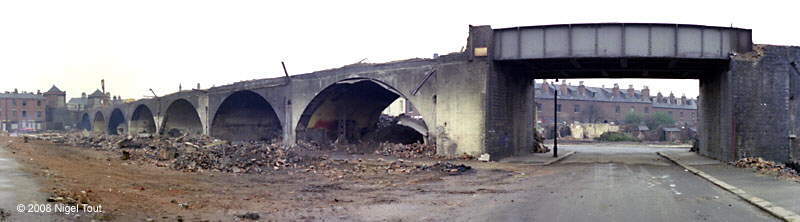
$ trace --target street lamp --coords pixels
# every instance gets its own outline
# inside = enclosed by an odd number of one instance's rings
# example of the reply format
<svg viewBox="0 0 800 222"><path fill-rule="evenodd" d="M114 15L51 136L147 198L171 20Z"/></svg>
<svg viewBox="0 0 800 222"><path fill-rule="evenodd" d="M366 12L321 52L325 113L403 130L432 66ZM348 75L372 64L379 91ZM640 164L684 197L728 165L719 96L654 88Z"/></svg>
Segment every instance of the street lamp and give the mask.
<svg viewBox="0 0 800 222"><path fill-rule="evenodd" d="M558 110L558 85L559 84L554 84L554 132L553 130L554 140L553 157L558 157L558 116L557 118ZM557 77L555 80L556 83L559 81Z"/></svg>

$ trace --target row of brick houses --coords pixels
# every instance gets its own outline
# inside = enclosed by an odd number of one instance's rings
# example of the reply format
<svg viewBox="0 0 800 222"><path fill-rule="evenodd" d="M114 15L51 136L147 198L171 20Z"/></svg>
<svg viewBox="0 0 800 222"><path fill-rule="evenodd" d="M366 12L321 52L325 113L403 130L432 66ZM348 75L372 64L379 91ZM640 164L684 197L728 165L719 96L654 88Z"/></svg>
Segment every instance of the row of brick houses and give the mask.
<svg viewBox="0 0 800 222"><path fill-rule="evenodd" d="M660 92L653 96L647 86L640 90L634 89L632 85L625 89L620 89L617 83L612 88L596 87L585 87L582 81L576 87L563 81L559 84L544 82L535 84L535 97L537 108L538 121L543 124L552 124L554 117L553 97L555 90L559 89L557 110L559 122L571 123L575 122L586 123L621 123L629 112L633 112L645 116L658 112L662 112L668 114L676 121L676 125L694 127L697 122L697 99L688 99L684 96L677 98L671 92L669 96L663 96Z"/></svg>
<svg viewBox="0 0 800 222"><path fill-rule="evenodd" d="M53 117L58 107L65 107L65 99L66 93L54 86L51 89L44 93L37 91L36 93L30 92L20 92L16 90L9 92L0 93L0 130L5 131L25 131L42 130L48 128L48 124L55 125Z"/></svg>

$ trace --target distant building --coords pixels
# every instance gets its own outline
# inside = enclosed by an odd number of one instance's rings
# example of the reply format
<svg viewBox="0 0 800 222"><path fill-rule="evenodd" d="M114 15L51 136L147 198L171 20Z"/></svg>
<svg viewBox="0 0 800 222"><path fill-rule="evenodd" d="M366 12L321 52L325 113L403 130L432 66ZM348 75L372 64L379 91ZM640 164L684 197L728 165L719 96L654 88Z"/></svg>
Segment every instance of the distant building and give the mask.
<svg viewBox="0 0 800 222"><path fill-rule="evenodd" d="M8 132L21 131L41 130L45 128L47 98L39 92L35 93L19 92L16 89L12 92L0 93L0 130Z"/></svg>
<svg viewBox="0 0 800 222"><path fill-rule="evenodd" d="M72 111L81 111L94 108L109 106L116 103L119 100L115 98L114 100L110 99L112 98L108 92L104 93L99 90L95 90L92 94L86 95L86 93L82 93L81 97L75 98L71 98L67 104L68 109Z"/></svg>
<svg viewBox="0 0 800 222"><path fill-rule="evenodd" d="M569 85L564 82L557 84L544 82L535 84L535 98L537 109L538 119L541 123L550 124L554 121L554 108L558 114L558 122L607 123L621 123L625 118L627 114L633 112L646 117L660 111L670 116L676 121L675 125L684 126L684 125L693 126L697 125L697 99L688 99L684 96L677 98L671 93L668 98L659 93L655 96L651 96L649 88L645 87L640 90L635 90L632 85L623 90L616 84L611 88L584 86L582 81L578 86ZM558 107L553 106L553 96L558 89Z"/></svg>
<svg viewBox="0 0 800 222"><path fill-rule="evenodd" d="M48 91L43 94L47 102L45 116L46 116L45 123L45 129L52 130L64 130L66 125L67 126L74 122L74 115L71 114L67 108L66 103L66 92L61 90L57 87L54 84Z"/></svg>
<svg viewBox="0 0 800 222"><path fill-rule="evenodd" d="M79 111L86 110L87 108L88 101L86 93L82 93L81 97L75 98L71 98L67 103L67 109L71 111Z"/></svg>

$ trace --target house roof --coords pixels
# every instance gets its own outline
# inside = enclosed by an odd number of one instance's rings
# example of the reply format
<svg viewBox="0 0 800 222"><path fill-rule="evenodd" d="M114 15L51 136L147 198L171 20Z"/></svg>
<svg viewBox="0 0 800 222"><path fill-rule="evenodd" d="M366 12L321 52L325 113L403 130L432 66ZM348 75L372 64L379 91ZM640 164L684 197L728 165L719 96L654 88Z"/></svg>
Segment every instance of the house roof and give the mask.
<svg viewBox="0 0 800 222"><path fill-rule="evenodd" d="M663 131L670 132L677 132L682 131L678 128L665 127L661 129L663 129Z"/></svg>
<svg viewBox="0 0 800 222"><path fill-rule="evenodd" d="M44 99L44 96L30 93L0 93L0 98L20 99Z"/></svg>
<svg viewBox="0 0 800 222"><path fill-rule="evenodd" d="M86 98L71 98L68 102L68 104L73 104L86 105L88 103L88 99Z"/></svg>
<svg viewBox="0 0 800 222"><path fill-rule="evenodd" d="M646 103L651 104L656 108L697 109L697 104L695 99L687 99L685 104L671 103L664 101L658 101L657 96L647 96L642 94L641 90L634 90L630 94L627 89L619 89L619 95L614 95L612 88L594 87L585 86L586 93L580 93L579 86L568 85L566 87L566 93L562 92L559 93L559 99L567 100L588 101L611 102L638 103ZM546 91L542 85L542 83L534 83L535 99L553 99L555 89L563 86L560 85L555 85L551 84ZM669 98L661 98L663 100Z"/></svg>
<svg viewBox="0 0 800 222"><path fill-rule="evenodd" d="M99 90L97 90L93 92L93 93L87 96L91 97L100 97L105 95Z"/></svg>
<svg viewBox="0 0 800 222"><path fill-rule="evenodd" d="M53 94L62 94L66 92L60 90L59 88L54 85L46 92L44 93Z"/></svg>

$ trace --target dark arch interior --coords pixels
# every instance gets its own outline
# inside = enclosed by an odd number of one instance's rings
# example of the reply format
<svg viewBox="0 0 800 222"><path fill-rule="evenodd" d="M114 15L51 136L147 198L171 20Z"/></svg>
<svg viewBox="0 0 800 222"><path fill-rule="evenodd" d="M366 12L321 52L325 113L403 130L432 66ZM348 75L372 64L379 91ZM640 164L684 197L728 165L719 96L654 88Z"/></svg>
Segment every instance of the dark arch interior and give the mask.
<svg viewBox="0 0 800 222"><path fill-rule="evenodd" d="M115 135L124 134L127 129L124 116L121 111L122 110L116 109L114 109L109 119L108 130L108 134L113 135Z"/></svg>
<svg viewBox="0 0 800 222"><path fill-rule="evenodd" d="M95 115L94 122L93 120L92 126L93 132L98 132L102 133L106 127L106 122L104 117L102 113L98 111Z"/></svg>
<svg viewBox="0 0 800 222"><path fill-rule="evenodd" d="M88 113L84 113L81 118L81 120L78 125L78 128L83 130L87 130L88 131L92 129L92 125L89 114Z"/></svg>
<svg viewBox="0 0 800 222"><path fill-rule="evenodd" d="M201 134L203 133L201 120L194 106L184 99L179 99L172 103L167 110L164 117L164 125L162 133L173 136L177 136L184 133L195 134Z"/></svg>
<svg viewBox="0 0 800 222"><path fill-rule="evenodd" d="M395 91L382 84L366 79L340 81L328 87L318 94L310 103L301 116L297 131L298 138L318 142L325 144L332 142L343 143L355 143L369 141L383 142L384 141L406 143L423 141L422 134L408 127L398 126L391 128L382 127L377 124L380 120L382 111L401 96ZM413 138L389 138L399 136L398 132L410 132Z"/></svg>
<svg viewBox="0 0 800 222"><path fill-rule="evenodd" d="M263 98L259 95L251 91L239 91L228 96L219 107L212 122L211 131L212 136L228 140L236 141L251 140L269 140L279 138L282 133L281 123L277 115L271 105Z"/></svg>
<svg viewBox="0 0 800 222"><path fill-rule="evenodd" d="M129 122L129 128L130 132L135 133L156 133L156 127L153 114L147 106L143 105L139 105L134 111L130 121Z"/></svg>

